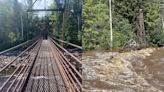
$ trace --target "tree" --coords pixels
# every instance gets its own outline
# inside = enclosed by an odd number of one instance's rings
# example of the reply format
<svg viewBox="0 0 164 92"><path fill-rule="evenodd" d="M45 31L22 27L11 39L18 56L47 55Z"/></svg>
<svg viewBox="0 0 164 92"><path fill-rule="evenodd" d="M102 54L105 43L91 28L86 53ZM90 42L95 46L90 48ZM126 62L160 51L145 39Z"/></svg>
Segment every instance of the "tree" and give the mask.
<svg viewBox="0 0 164 92"><path fill-rule="evenodd" d="M148 43L151 45L157 45L158 43L162 43L163 39L163 30L161 25L158 25L161 23L158 14L160 13L158 12L159 8L156 0L149 1L151 0L123 0L125 1L118 0L114 0L113 2L112 0L113 16L113 26L114 44L114 48L119 48L123 46L128 40L133 39L137 41L142 47L142 43L144 43L143 45ZM110 39L109 32L109 17L108 4L108 0L85 0L83 6L83 15L84 23L83 27L84 31L83 40L83 45L84 49L109 49L110 45L109 40ZM153 6L152 4L153 1Z"/></svg>
<svg viewBox="0 0 164 92"><path fill-rule="evenodd" d="M38 21L36 20L39 20L38 17L33 17L29 23L28 19L29 20L27 17L27 13L26 11L27 7L22 4L17 1L19 0L1 0L0 3L0 35L1 33L0 38L1 43L0 46L0 50L3 50L20 43L24 41L29 40L27 38L29 35L31 39L37 35L39 34L38 26L37 25ZM22 24L26 24L24 26L24 34L22 35L26 36L26 39L23 40L21 36L22 30L21 26L21 22L23 22ZM34 24L32 26L28 25L30 24ZM21 19L22 16L22 21ZM31 29L30 31L28 30ZM31 34L26 34L29 33Z"/></svg>
<svg viewBox="0 0 164 92"><path fill-rule="evenodd" d="M146 13L144 21L145 22L145 26L146 30L147 38L151 45L156 45L156 46L160 44L164 43L164 32L162 26L164 26L160 24L162 24L162 22L160 18L158 10L159 11L158 1L153 1L155 2L150 2L146 4L147 8L146 6Z"/></svg>
<svg viewBox="0 0 164 92"><path fill-rule="evenodd" d="M108 3L106 0L96 1L96 2L92 0L86 0L84 3L83 13L84 23L83 27L84 31L83 40L83 47L86 49L109 49L110 47L110 39L109 30L110 32L109 23L109 18ZM120 47L123 43L124 42L128 40L133 37L133 32L128 30L132 30L132 26L133 25L129 24L129 20L126 19L121 16L116 12L112 12L114 13L112 14L116 16L113 16L113 28L114 46L115 48ZM129 31L130 36L128 35L123 34L128 32Z"/></svg>
<svg viewBox="0 0 164 92"><path fill-rule="evenodd" d="M50 24L51 28L52 31L50 32L53 33L57 38L62 39L64 38L65 42L66 41L80 45L81 45L81 36L79 35L82 35L81 30L81 13L82 9L81 4L82 6L81 2L82 4L81 0L66 0L65 4L64 2L64 8L63 6L64 11L60 12L53 12L53 13L49 15L49 18L51 22ZM53 5L53 4L49 7L54 8L62 8L59 6L60 4ZM64 19L64 23L63 21Z"/></svg>

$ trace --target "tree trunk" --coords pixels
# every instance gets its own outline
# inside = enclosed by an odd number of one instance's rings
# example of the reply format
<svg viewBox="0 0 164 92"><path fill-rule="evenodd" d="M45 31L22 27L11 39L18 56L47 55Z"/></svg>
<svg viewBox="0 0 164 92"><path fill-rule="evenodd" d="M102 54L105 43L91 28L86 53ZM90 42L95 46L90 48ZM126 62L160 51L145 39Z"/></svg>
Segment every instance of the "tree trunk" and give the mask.
<svg viewBox="0 0 164 92"><path fill-rule="evenodd" d="M139 11L139 14L137 18L137 34L139 43L141 47L146 47L147 45L145 32L144 21L143 11L141 8Z"/></svg>

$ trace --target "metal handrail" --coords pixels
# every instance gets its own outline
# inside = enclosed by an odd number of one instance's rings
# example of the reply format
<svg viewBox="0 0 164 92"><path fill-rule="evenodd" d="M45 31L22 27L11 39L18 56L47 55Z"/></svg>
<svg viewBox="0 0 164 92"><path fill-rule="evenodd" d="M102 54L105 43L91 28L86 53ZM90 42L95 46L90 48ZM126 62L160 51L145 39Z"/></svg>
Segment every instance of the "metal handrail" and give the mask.
<svg viewBox="0 0 164 92"><path fill-rule="evenodd" d="M82 61L80 60L68 51L56 42L51 38L49 39L57 46L67 53L74 59L79 63L82 64Z"/></svg>
<svg viewBox="0 0 164 92"><path fill-rule="evenodd" d="M50 37L55 40L69 45L80 49L82 50L82 47L78 45L64 41L60 39L54 38L56 37Z"/></svg>
<svg viewBox="0 0 164 92"><path fill-rule="evenodd" d="M22 55L31 48L39 41L37 40L36 42L31 45L31 46L26 49L21 53L14 59L2 68L0 71L1 72L5 69L15 61L19 58L17 57L20 57Z"/></svg>
<svg viewBox="0 0 164 92"><path fill-rule="evenodd" d="M29 40L25 42L15 46L6 50L0 52L0 56L1 55L8 52L16 49L30 43L36 39L32 39L34 40Z"/></svg>

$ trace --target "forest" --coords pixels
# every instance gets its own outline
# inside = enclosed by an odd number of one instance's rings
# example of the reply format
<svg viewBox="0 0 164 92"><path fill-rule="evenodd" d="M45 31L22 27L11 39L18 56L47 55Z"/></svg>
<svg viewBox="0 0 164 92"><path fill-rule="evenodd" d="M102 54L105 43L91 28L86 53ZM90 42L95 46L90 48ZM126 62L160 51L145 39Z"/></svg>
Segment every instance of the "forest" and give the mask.
<svg viewBox="0 0 164 92"><path fill-rule="evenodd" d="M63 14L62 12L55 13L57 12L53 12L50 14L48 14L48 18L50 22L49 21L50 29L50 33L55 37L59 39L61 39L65 41L80 45L81 47L82 43L81 44L82 40L82 20L81 22L82 15L81 17L82 13L82 1L80 0L66 0L65 2ZM50 8L61 8L59 4L51 4Z"/></svg>
<svg viewBox="0 0 164 92"><path fill-rule="evenodd" d="M60 12L48 12L45 16L39 17L37 13L27 13L27 9L33 8L32 4L33 4L34 0L26 0L25 4L21 3L17 0L0 0L0 42L1 42L0 46L0 50L3 50L25 41L29 40L38 35L41 34L42 27L48 24L49 28L49 32L52 36L69 42L78 44L79 45L83 45L83 50L102 50L100 49L106 50L110 49L110 43L111 45L110 39L109 6L109 0L84 0L83 2L80 0L67 0L63 3L59 2L63 0L54 0L51 5L48 6L48 8L61 8L64 10ZM147 45L143 47L158 47L164 44L164 26L163 13L164 13L163 9L157 0L126 0L122 1L118 0L112 0L112 11L113 41L113 48L116 49L122 48L125 44L131 40L134 40L137 44L141 45L143 42ZM144 35L139 35L138 32L140 30L143 30ZM143 28L141 29L139 27L142 21L143 23ZM140 15L143 15L143 21L139 19ZM140 14L140 10L143 12Z"/></svg>
<svg viewBox="0 0 164 92"><path fill-rule="evenodd" d="M29 6L28 5L24 5L16 0L0 0L0 42L1 42L0 46L0 50L3 50L18 44L28 40L32 38L38 34L39 32L39 27L36 27L38 26L33 24L38 21L40 21L39 20L38 16L32 16L34 17L30 19L26 11Z"/></svg>
<svg viewBox="0 0 164 92"><path fill-rule="evenodd" d="M81 0L66 0L66 1L62 3L61 0L53 0L49 6L46 6L51 9L59 8L64 10L62 11L55 12L57 11L46 12L45 16L39 16L39 13L27 12L28 9L32 9L34 8L33 6L35 2L40 2L45 1L47 0L25 0L24 4L23 2L18 2L23 0L0 0L0 43L1 41L0 47L0 51L11 47L21 43L25 41L33 39L35 37L39 36L44 29L43 25L44 26L48 25L49 30L48 30L51 35L51 36L73 43L77 43L75 44L81 45L82 36L82 29L81 27L82 23L81 18L82 6L81 8L82 3Z"/></svg>
<svg viewBox="0 0 164 92"><path fill-rule="evenodd" d="M112 6L113 36L113 47L114 49L118 49L123 47L125 43L132 39L136 41L138 44L142 44L144 42L140 41L140 40L142 36L138 36L138 31L142 29L137 28L140 24L139 18L140 16L140 10L142 10L142 14L143 20L141 20L141 22L143 21L143 29L144 35L142 39L145 39L146 47L157 47L162 45L160 44L164 44L164 39L163 18L163 9L161 8L162 2L161 4L158 2L163 0L116 0L112 0ZM84 0L83 5L82 15L84 20L83 27L82 29L84 30L83 34L83 38L82 42L84 50L106 50L110 49L110 43L111 45L110 38L110 28L109 17L110 19L109 12L109 0Z"/></svg>

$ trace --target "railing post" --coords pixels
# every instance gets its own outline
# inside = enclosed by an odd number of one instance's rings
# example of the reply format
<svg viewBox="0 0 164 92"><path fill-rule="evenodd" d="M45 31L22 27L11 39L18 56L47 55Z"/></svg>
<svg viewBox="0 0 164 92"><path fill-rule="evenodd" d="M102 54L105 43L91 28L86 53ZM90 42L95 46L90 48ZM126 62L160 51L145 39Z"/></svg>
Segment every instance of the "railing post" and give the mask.
<svg viewBox="0 0 164 92"><path fill-rule="evenodd" d="M62 17L63 15L62 24L62 39L64 42L65 38L64 40L65 35L64 30L64 26L65 18L64 20L65 15L64 17L65 14L63 10ZM61 43L62 47L64 47L64 43Z"/></svg>

